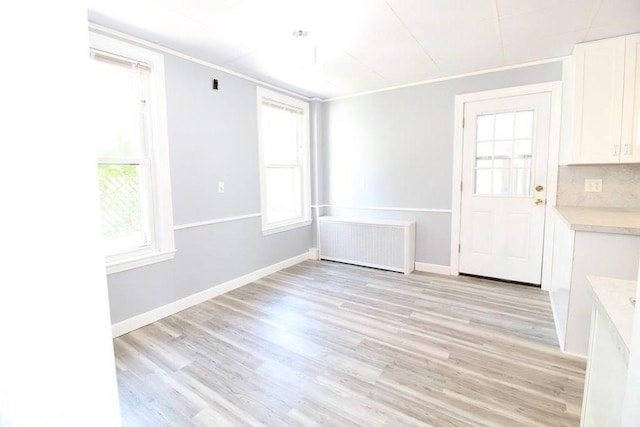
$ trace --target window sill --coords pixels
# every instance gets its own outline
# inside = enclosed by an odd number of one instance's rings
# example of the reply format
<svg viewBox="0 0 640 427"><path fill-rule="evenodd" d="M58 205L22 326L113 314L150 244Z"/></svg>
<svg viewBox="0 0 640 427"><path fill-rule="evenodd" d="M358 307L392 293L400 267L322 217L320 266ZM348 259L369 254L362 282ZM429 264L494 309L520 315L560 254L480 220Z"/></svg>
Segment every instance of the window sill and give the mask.
<svg viewBox="0 0 640 427"><path fill-rule="evenodd" d="M268 228L263 227L262 232L264 236L286 231L298 228L307 226L311 224L311 219L299 221L293 223L289 223L277 226L268 227Z"/></svg>
<svg viewBox="0 0 640 427"><path fill-rule="evenodd" d="M143 255L138 255L122 260L107 261L106 270L107 275L114 273L117 273L144 266L169 260L174 258L176 250L174 249L157 252L147 253Z"/></svg>

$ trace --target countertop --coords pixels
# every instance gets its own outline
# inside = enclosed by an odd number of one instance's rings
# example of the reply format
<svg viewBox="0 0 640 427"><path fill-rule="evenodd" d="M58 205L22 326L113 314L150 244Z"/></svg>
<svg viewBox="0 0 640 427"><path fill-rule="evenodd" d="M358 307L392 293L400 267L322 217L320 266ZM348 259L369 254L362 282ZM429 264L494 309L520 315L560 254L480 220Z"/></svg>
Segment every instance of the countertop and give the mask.
<svg viewBox="0 0 640 427"><path fill-rule="evenodd" d="M640 235L640 210L636 209L609 208L591 207L556 206L555 209L570 227L572 230L581 231L598 232L619 234Z"/></svg>
<svg viewBox="0 0 640 427"><path fill-rule="evenodd" d="M634 307L629 298L636 296L637 281L629 280L625 280L595 276L587 276L596 308L602 313L612 327L615 336L618 342L618 346L627 361L631 342L634 316Z"/></svg>

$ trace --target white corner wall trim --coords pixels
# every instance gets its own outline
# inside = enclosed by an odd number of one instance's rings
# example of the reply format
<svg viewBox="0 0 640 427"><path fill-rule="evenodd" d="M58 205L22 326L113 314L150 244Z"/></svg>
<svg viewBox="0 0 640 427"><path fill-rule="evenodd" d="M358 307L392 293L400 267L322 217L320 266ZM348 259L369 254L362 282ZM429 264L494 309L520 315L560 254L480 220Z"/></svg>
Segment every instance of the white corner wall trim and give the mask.
<svg viewBox="0 0 640 427"><path fill-rule="evenodd" d="M310 248L308 254L308 259L311 260L319 260L319 249L317 248Z"/></svg>
<svg viewBox="0 0 640 427"><path fill-rule="evenodd" d="M318 100L317 98L310 98L300 94L271 84L248 76L220 66L182 53L166 47L122 32L91 22L87 25L91 29L142 45L152 48L195 63L235 76L262 86L276 90L307 101Z"/></svg>
<svg viewBox="0 0 640 427"><path fill-rule="evenodd" d="M445 275L452 275L451 266L447 265L432 264L428 263L420 262L415 262L415 270L417 271Z"/></svg>
<svg viewBox="0 0 640 427"><path fill-rule="evenodd" d="M395 211L425 212L438 213L450 213L453 211L450 209L428 208L414 208L394 207L372 206L353 206L337 205L327 204L325 205L321 205L311 206L314 208L336 208L343 209L366 210L372 210Z"/></svg>
<svg viewBox="0 0 640 427"><path fill-rule="evenodd" d="M235 221L247 219L252 218L261 217L261 213L250 214L230 217L227 217L216 219L184 224L174 226L174 230L178 230L191 228L209 225Z"/></svg>
<svg viewBox="0 0 640 427"><path fill-rule="evenodd" d="M215 297L241 287L281 270L310 259L310 252L304 253L271 265L245 275L217 285L205 290L141 314L122 321L112 325L112 338L117 337L176 313L201 303Z"/></svg>

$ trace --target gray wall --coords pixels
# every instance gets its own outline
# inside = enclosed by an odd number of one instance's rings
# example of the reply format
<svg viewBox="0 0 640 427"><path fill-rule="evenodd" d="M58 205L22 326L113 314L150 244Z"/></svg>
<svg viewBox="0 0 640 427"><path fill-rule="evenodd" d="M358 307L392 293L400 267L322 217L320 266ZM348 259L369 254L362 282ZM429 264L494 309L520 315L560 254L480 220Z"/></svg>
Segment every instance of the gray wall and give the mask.
<svg viewBox="0 0 640 427"><path fill-rule="evenodd" d="M250 82L165 53L167 108L174 224L179 225L228 217L260 213L260 206L256 112L256 85ZM109 275L108 282L112 322L115 323L164 305L275 263L306 252L312 245L312 226L263 237L261 231L261 221L258 217L243 220L177 230L175 236L177 253L174 260ZM225 193L217 193L217 181L225 181ZM219 91L210 89L213 76L219 80Z"/></svg>
<svg viewBox="0 0 640 427"><path fill-rule="evenodd" d="M322 107L321 158L321 203L340 206L436 209L451 209L454 102L455 95L522 85L562 80L562 62L546 64L449 80L328 102ZM416 261L444 265L450 265L450 244L451 218L449 213L431 212L408 212L330 208L327 213L336 214L353 214L400 219L413 218L417 221Z"/></svg>
<svg viewBox="0 0 640 427"><path fill-rule="evenodd" d="M561 79L561 64L556 63L447 81L324 103L313 102L311 106L312 124L312 201L313 205L372 206L403 208L451 209L451 191L453 120L454 97L458 94ZM168 128L174 220L176 225L257 213L260 209L256 116L255 84L165 53ZM243 220L175 230L177 255L174 260L109 275L108 280L112 323L121 321L302 253L315 246L315 225L269 236L262 236L259 217ZM334 207L314 210L312 214L344 214L417 220L417 261L445 265L449 264L451 219L449 213L339 209ZM210 87L213 76L219 80L220 90L214 92ZM217 193L217 181L225 181L226 193Z"/></svg>

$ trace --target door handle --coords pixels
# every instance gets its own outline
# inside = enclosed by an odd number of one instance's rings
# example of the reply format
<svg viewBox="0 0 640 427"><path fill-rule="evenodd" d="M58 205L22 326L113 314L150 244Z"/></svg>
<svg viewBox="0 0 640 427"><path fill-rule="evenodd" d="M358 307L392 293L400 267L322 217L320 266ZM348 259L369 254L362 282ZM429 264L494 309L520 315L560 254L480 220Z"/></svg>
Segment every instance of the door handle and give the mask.
<svg viewBox="0 0 640 427"><path fill-rule="evenodd" d="M543 191L544 189L545 188L541 185L537 185L535 188L536 191L539 192Z"/></svg>
<svg viewBox="0 0 640 427"><path fill-rule="evenodd" d="M544 203L545 202L541 199L539 198L535 200L535 203L536 205L540 205Z"/></svg>

